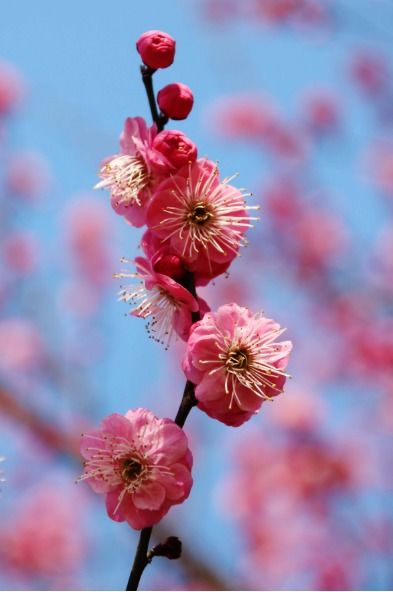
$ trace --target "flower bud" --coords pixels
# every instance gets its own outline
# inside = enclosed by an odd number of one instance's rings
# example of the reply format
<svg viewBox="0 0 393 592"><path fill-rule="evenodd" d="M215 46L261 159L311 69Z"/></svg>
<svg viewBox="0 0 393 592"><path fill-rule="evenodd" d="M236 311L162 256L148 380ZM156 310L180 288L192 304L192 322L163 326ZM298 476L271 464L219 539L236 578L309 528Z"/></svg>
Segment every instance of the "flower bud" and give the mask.
<svg viewBox="0 0 393 592"><path fill-rule="evenodd" d="M184 273L184 270L181 259L175 255L163 255L154 265L154 272L166 275L174 279L178 279L182 277Z"/></svg>
<svg viewBox="0 0 393 592"><path fill-rule="evenodd" d="M181 541L177 538L179 537L169 536L164 543L160 543L154 546L149 553L149 557L150 561L154 556L162 556L167 558L173 560L177 559L181 557L182 545Z"/></svg>
<svg viewBox="0 0 393 592"><path fill-rule="evenodd" d="M181 120L187 118L192 109L194 98L191 89L187 86L181 83L173 83L166 86L159 91L157 97L158 104L162 112L168 117L175 120Z"/></svg>
<svg viewBox="0 0 393 592"><path fill-rule="evenodd" d="M176 130L166 130L161 132L154 138L152 146L153 148L163 154L168 161L177 169L178 169L187 164L195 162L197 155L197 146L183 133Z"/></svg>
<svg viewBox="0 0 393 592"><path fill-rule="evenodd" d="M137 50L141 56L143 63L153 69L165 68L171 65L174 59L176 42L171 36L164 32L156 30L150 30L141 35L136 44Z"/></svg>

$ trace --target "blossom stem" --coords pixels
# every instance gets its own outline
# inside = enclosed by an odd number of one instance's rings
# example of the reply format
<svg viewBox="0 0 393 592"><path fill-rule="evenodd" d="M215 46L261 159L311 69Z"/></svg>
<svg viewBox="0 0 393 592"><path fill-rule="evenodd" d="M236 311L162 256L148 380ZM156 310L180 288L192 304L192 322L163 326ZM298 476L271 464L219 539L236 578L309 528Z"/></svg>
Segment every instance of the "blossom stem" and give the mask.
<svg viewBox="0 0 393 592"><path fill-rule="evenodd" d="M195 388L193 383L187 380L184 390L182 399L178 410L176 415L175 422L179 427L183 427L186 420L193 406L197 405L197 401L195 397Z"/></svg>
<svg viewBox="0 0 393 592"><path fill-rule="evenodd" d="M158 132L162 131L164 127L168 120L168 118L162 114L158 113L153 86L153 75L156 70L142 64L141 69L142 79L144 84L150 108L152 118L157 127Z"/></svg>
<svg viewBox="0 0 393 592"><path fill-rule="evenodd" d="M146 566L149 562L148 552L148 548L153 528L148 527L141 530L138 544L126 591L134 591L138 589L140 579ZM195 396L195 385L187 379L179 407L175 418L175 422L179 427L183 427L188 416L192 408L197 404L197 400ZM185 273L180 283L196 298L196 294L194 276L190 271ZM191 313L193 322L200 320L200 312Z"/></svg>
<svg viewBox="0 0 393 592"><path fill-rule="evenodd" d="M126 591L133 590L137 590L139 583L140 579L145 568L148 563L148 549L151 535L153 527L148 527L141 530L138 544L132 568L127 585Z"/></svg>

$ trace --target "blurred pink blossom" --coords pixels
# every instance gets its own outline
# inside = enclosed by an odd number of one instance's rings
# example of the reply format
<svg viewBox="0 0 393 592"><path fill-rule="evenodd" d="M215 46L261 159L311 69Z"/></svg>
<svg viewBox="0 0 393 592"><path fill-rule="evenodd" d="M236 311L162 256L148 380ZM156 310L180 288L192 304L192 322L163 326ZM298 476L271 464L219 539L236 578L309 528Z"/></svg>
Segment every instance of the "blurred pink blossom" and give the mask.
<svg viewBox="0 0 393 592"><path fill-rule="evenodd" d="M255 141L260 141L267 136L271 128L277 117L274 109L269 100L262 96L257 95L239 95L235 96L221 97L212 103L207 113L208 124L221 136L230 138L249 139Z"/></svg>
<svg viewBox="0 0 393 592"><path fill-rule="evenodd" d="M260 95L237 95L230 97L222 97L212 104L207 113L207 120L210 128L215 129L219 136L243 140L248 140L267 150L269 154L276 158L292 161L301 161L307 157L309 150L309 144L300 126L284 121L271 104L269 100Z"/></svg>
<svg viewBox="0 0 393 592"><path fill-rule="evenodd" d="M279 398L272 407L269 416L270 420L278 425L281 429L292 430L299 430L305 432L314 430L317 426L322 424L327 412L326 404L317 394L306 389L292 388L286 389L284 398Z"/></svg>
<svg viewBox="0 0 393 592"><path fill-rule="evenodd" d="M388 67L385 56L368 50L360 50L353 56L350 68L350 73L352 78L359 88L365 93L371 96L379 95L385 91L389 77Z"/></svg>
<svg viewBox="0 0 393 592"><path fill-rule="evenodd" d="M65 213L65 228L66 240L70 248L71 259L77 275L81 275L83 279L97 287L103 287L110 281L113 273L111 243L112 245L112 221L109 211L103 203L87 195L81 196L73 199L67 206Z"/></svg>
<svg viewBox="0 0 393 592"><path fill-rule="evenodd" d="M18 512L3 522L0 533L3 560L8 567L17 570L19 577L53 578L59 576L64 578L63 583L67 582L71 572L75 572L80 566L85 557L86 549L83 531L81 509L81 499L75 492L68 491L63 487L56 487L52 485L44 485L34 490L28 492L28 496L22 501L18 501Z"/></svg>
<svg viewBox="0 0 393 592"><path fill-rule="evenodd" d="M38 329L32 322L21 317L12 317L0 320L0 367L3 372L11 373L28 372L34 370L42 364L45 358L45 347Z"/></svg>
<svg viewBox="0 0 393 592"><path fill-rule="evenodd" d="M336 131L340 126L341 115L337 97L331 92L320 89L315 90L304 95L303 104L303 117L308 128L312 132L318 135L324 135Z"/></svg>
<svg viewBox="0 0 393 592"><path fill-rule="evenodd" d="M30 200L34 200L40 198L48 189L51 182L51 178L47 162L40 154L30 152L18 153L13 155L8 163L8 168L6 172L6 187L11 196L15 196Z"/></svg>
<svg viewBox="0 0 393 592"><path fill-rule="evenodd" d="M339 256L343 254L348 243L348 237L346 229L343 223L334 212L323 210L321 208L307 207L294 222L293 232L297 243L297 258L301 275L307 275L327 266L338 260Z"/></svg>
<svg viewBox="0 0 393 592"><path fill-rule="evenodd" d="M12 234L8 235L3 241L1 245L1 249L4 261L9 269L18 274L23 275L29 274L35 270L37 266L39 255L39 247L37 239L35 235L28 231L17 231Z"/></svg>
<svg viewBox="0 0 393 592"><path fill-rule="evenodd" d="M328 18L328 8L323 4L317 0L254 0L251 4L252 8L248 7L248 11L255 17L260 19L270 25L281 25L285 24L315 26L319 26L326 23Z"/></svg>
<svg viewBox="0 0 393 592"><path fill-rule="evenodd" d="M25 96L26 90L24 81L19 71L12 65L4 62L0 62L0 116L6 116L19 107Z"/></svg>
<svg viewBox="0 0 393 592"><path fill-rule="evenodd" d="M393 143L385 141L379 141L371 147L366 155L365 166L366 171L370 176L376 187L388 197L393 197Z"/></svg>

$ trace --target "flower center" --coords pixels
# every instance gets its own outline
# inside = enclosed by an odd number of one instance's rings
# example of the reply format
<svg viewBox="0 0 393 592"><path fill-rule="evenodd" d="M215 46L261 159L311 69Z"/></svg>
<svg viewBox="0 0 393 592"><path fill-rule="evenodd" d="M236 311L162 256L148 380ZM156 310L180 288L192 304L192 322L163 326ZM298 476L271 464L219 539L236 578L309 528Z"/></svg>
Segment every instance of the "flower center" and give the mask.
<svg viewBox="0 0 393 592"><path fill-rule="evenodd" d="M143 470L143 466L138 460L133 458L128 458L123 463L123 467L121 472L121 476L124 481L131 482L135 480L139 476Z"/></svg>
<svg viewBox="0 0 393 592"><path fill-rule="evenodd" d="M232 350L228 352L228 356L226 360L225 365L228 371L236 372L243 371L247 370L249 359L248 361L248 356L246 351L242 349L235 349L237 350Z"/></svg>
<svg viewBox="0 0 393 592"><path fill-rule="evenodd" d="M198 202L193 205L187 217L188 221L192 224L199 225L197 226L202 226L212 218L212 214L203 202Z"/></svg>

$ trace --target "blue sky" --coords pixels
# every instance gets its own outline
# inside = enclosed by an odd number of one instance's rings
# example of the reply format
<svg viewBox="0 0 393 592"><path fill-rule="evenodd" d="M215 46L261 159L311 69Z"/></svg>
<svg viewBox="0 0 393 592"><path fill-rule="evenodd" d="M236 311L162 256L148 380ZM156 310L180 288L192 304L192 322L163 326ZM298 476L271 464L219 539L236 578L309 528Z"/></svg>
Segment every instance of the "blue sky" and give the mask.
<svg viewBox="0 0 393 592"><path fill-rule="evenodd" d="M270 162L261 160L247 145L223 142L209 133L205 115L207 107L218 96L229 93L257 92L271 96L282 113L289 119L296 114L304 89L316 86L339 88L344 107L350 105L352 109L341 153L328 146L313 162L307 174L316 176L328 189L341 213L362 239L362 248L367 249L384 212L370 188L356 173L357 163L375 124L355 99L344 74L350 50L358 46L381 48L390 55L388 18L393 16L393 6L387 2L339 2L338 32L305 35L297 31L272 31L255 24L240 22L216 27L203 21L199 2L147 0L143 2L114 0L110 3L99 0L70 0L66 2L13 0L3 4L0 29L0 57L18 67L26 78L30 93L25 109L14 125L11 139L13 147L40 151L48 161L54 180L52 189L43 208L32 216L32 223L48 248L44 256L51 270L42 274L49 291L54 278L61 278L61 268L54 272L57 254L52 252L61 223L61 208L76 193L89 191L96 181L97 167L103 157L117 151L117 141L125 116L150 116L138 72L139 62L134 43L144 30L160 29L168 32L178 40L175 66L155 75L156 89L172 81L186 82L195 92L195 107L190 119L177 125L198 143L200 153L219 160L224 176L240 171L241 185L253 188L271 176ZM112 338L106 361L98 370L94 380L100 385L98 400L90 402L95 419L111 411L125 411L128 407L147 403L158 413L172 415L176 406L176 395L162 401L161 384L173 385L180 394L182 375L168 359L168 355L147 339L142 322L124 318L122 306L115 302L116 285L101 326ZM196 484L189 505L173 512L172 521L180 520L183 512L189 513L201 553L208 557L211 549L203 542L209 539L216 557L231 572L233 555L240 546L232 526L217 511L217 503L206 503L216 485L216 476L225 470L227 445L240 436L222 426L208 425L205 417L195 417L196 425L203 424L205 439L198 444L195 474ZM82 582L90 588L122 588L133 542L127 528L109 523L99 500L94 521L97 539L105 533L103 544L108 550L120 544L121 551L114 557L101 552ZM140 233L127 227L114 214L117 256L134 256ZM385 18L376 18L373 10L376 5ZM146 359L155 371L146 373ZM95 197L104 201L108 197L102 192ZM29 224L29 215L21 222Z"/></svg>

